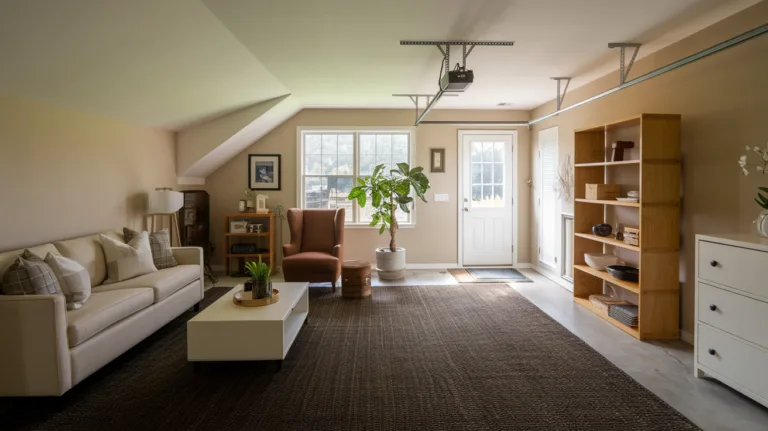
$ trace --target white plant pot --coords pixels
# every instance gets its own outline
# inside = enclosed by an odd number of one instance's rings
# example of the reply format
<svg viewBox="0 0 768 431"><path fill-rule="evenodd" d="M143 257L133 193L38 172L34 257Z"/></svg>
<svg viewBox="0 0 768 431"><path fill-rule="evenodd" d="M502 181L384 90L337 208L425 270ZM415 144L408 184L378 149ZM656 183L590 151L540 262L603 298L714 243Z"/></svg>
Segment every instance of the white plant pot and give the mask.
<svg viewBox="0 0 768 431"><path fill-rule="evenodd" d="M377 268L380 280L397 280L405 277L406 255L406 250L403 248L397 248L397 251L393 252L388 248L381 248L376 250Z"/></svg>
<svg viewBox="0 0 768 431"><path fill-rule="evenodd" d="M768 210L763 210L755 222L757 226L758 232L764 237L768 237Z"/></svg>

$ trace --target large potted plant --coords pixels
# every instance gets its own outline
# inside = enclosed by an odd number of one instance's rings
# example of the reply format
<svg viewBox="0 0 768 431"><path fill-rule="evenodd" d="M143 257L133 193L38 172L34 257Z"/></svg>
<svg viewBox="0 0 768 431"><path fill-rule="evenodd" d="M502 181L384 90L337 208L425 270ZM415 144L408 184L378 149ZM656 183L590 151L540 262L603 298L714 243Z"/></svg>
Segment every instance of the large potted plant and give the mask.
<svg viewBox="0 0 768 431"><path fill-rule="evenodd" d="M407 163L398 163L397 168L385 173L385 164L380 164L375 167L372 175L358 179L358 185L353 188L348 196L349 200L357 201L358 205L363 209L369 202L374 211L370 226L380 225L379 230L380 235L386 231L390 233L390 246L376 249L377 270L381 279L389 280L403 278L406 260L406 252L404 248L396 246L396 233L399 227L395 212L399 208L404 212L409 213L414 200L413 193L426 203L424 194L430 187L429 181L423 172L423 167L416 167L411 169Z"/></svg>

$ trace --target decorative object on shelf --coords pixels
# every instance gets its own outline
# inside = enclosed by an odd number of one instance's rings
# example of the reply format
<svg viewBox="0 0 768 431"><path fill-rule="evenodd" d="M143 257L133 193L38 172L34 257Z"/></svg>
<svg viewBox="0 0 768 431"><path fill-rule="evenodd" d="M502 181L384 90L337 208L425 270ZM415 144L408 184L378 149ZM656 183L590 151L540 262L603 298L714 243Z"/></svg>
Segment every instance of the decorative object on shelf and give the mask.
<svg viewBox="0 0 768 431"><path fill-rule="evenodd" d="M623 324L634 328L638 326L638 307L635 305L623 305L618 304L614 305L611 305L608 310L608 315L612 318L618 321Z"/></svg>
<svg viewBox="0 0 768 431"><path fill-rule="evenodd" d="M610 265L606 266L606 270L609 274L615 278L623 281L632 282L638 282L639 278L639 270L634 267L622 265Z"/></svg>
<svg viewBox="0 0 768 431"><path fill-rule="evenodd" d="M555 190L559 199L566 201L571 201L574 182L574 178L573 165L571 161L571 155L567 154L560 166L558 173L558 181L555 186Z"/></svg>
<svg viewBox="0 0 768 431"><path fill-rule="evenodd" d="M232 233L247 233L248 231L248 221L240 220L234 220L229 222L229 232Z"/></svg>
<svg viewBox="0 0 768 431"><path fill-rule="evenodd" d="M253 212L254 210L254 201L253 199L255 194L254 193L251 189L247 188L246 188L244 192L246 196L246 208L245 212Z"/></svg>
<svg viewBox="0 0 768 431"><path fill-rule="evenodd" d="M260 214L253 212L251 213L233 213L224 215L225 232L223 236L223 242L224 274L238 276L246 276L245 260L260 257L273 268L275 260L274 231L274 213ZM245 223L245 229L238 233L231 230L232 222L239 221ZM254 235L258 229L255 225L263 224L263 231L261 235ZM248 226L252 224L255 232L248 232Z"/></svg>
<svg viewBox="0 0 768 431"><path fill-rule="evenodd" d="M270 211L269 210L266 206L266 200L270 197L267 195L260 194L256 196L256 213L263 214L267 213Z"/></svg>
<svg viewBox="0 0 768 431"><path fill-rule="evenodd" d="M445 148L436 149L438 148L430 148L430 172L435 173L445 173Z"/></svg>
<svg viewBox="0 0 768 431"><path fill-rule="evenodd" d="M239 202L238 209L238 211L242 212L246 212L247 208L247 204L246 200L242 200L242 198Z"/></svg>
<svg viewBox="0 0 768 431"><path fill-rule="evenodd" d="M592 268L600 271L604 271L607 266L612 265L617 265L621 263L621 260L616 256L610 254L600 253L585 253L584 256L586 264Z"/></svg>
<svg viewBox="0 0 768 431"><path fill-rule="evenodd" d="M620 202L636 203L639 202L639 199L635 197L617 197L616 200Z"/></svg>
<svg viewBox="0 0 768 431"><path fill-rule="evenodd" d="M639 198L640 194L639 195L639 191L630 191L628 192L627 193L627 197L636 198L640 199Z"/></svg>
<svg viewBox="0 0 768 431"><path fill-rule="evenodd" d="M253 299L260 299L267 298L272 296L272 284L270 280L271 267L262 261L261 257L259 257L258 263L251 261L245 263L245 267L250 276L253 283Z"/></svg>
<svg viewBox="0 0 768 431"><path fill-rule="evenodd" d="M588 297L591 303L605 313L608 314L611 306L616 305L633 305L627 301L618 299L605 295L601 295L593 294Z"/></svg>
<svg viewBox="0 0 768 431"><path fill-rule="evenodd" d="M611 235L612 231L612 226L608 224L600 224L593 226L592 229L593 234L602 237L608 237Z"/></svg>
<svg viewBox="0 0 768 431"><path fill-rule="evenodd" d="M249 188L252 190L281 190L281 156L278 154L249 154Z"/></svg>
<svg viewBox="0 0 768 431"><path fill-rule="evenodd" d="M612 200L619 196L620 191L619 185L615 184L586 184L585 198L591 200Z"/></svg>
<svg viewBox="0 0 768 431"><path fill-rule="evenodd" d="M755 171L764 175L768 175L768 143L766 143L766 148L761 150L758 146L753 147L745 146L746 151L751 151L758 154L760 158L760 163L756 164L749 164L747 160L748 156L746 154L741 156L739 160L739 166L744 176L749 176L748 166L755 166ZM768 237L768 194L768 187L758 187L758 191L755 200L759 206L763 209L754 222L756 225L758 232L761 236ZM766 194L760 193L765 192Z"/></svg>
<svg viewBox="0 0 768 431"><path fill-rule="evenodd" d="M184 197L183 193L174 191L170 188L156 188L154 192L149 193L148 200L147 211L151 221L151 227L148 226L149 233L158 231L157 225L158 217L162 217L166 216L170 217L171 230L171 245L174 246L174 236L176 239L176 245L180 244L180 237L177 213L184 205ZM161 219L160 225L163 224Z"/></svg>
<svg viewBox="0 0 768 431"><path fill-rule="evenodd" d="M623 227L623 234L621 240L626 244L634 246L639 246L640 236L640 230L636 228L628 227Z"/></svg>
<svg viewBox="0 0 768 431"><path fill-rule="evenodd" d="M620 161L624 161L624 150L634 148L634 142L630 141L617 141L612 143L611 147L612 149L612 154L611 161L615 162Z"/></svg>
<svg viewBox="0 0 768 431"><path fill-rule="evenodd" d="M396 247L395 236L399 227L396 218L396 211L399 207L402 211L409 213L414 200L410 193L415 193L423 202L427 202L424 194L430 187L429 179L423 174L423 167L416 167L412 169L407 163L398 163L396 168L387 173L383 173L385 165L381 163L375 167L371 176L358 179L359 184L351 190L348 196L348 200L355 200L362 209L367 205L367 197L371 196L371 206L374 210L370 226L380 225L379 235L388 230L390 234L390 242L389 247L376 249L377 265L380 279L399 279L404 277L406 249Z"/></svg>

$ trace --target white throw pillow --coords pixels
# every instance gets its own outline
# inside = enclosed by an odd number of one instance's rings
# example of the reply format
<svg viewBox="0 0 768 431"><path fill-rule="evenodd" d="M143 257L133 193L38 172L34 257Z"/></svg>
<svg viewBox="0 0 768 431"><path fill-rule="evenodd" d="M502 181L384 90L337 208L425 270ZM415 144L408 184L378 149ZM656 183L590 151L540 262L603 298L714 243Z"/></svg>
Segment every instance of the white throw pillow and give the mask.
<svg viewBox="0 0 768 431"><path fill-rule="evenodd" d="M136 277L148 273L158 271L154 265L148 233L144 231L127 243L124 243L103 234L99 235L105 254L107 270L107 280L102 284L107 284L114 283Z"/></svg>
<svg viewBox="0 0 768 431"><path fill-rule="evenodd" d="M71 259L61 256L53 254L49 252L45 257L44 261L53 271L65 296L68 310L72 310L81 308L91 295L91 287L90 276L87 270L77 262Z"/></svg>

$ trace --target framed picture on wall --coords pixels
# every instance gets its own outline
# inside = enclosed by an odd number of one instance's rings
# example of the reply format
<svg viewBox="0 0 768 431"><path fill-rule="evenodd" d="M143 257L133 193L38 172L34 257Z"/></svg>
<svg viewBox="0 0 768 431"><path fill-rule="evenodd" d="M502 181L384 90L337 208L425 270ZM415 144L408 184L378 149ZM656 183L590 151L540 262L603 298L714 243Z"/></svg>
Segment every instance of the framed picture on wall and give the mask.
<svg viewBox="0 0 768 431"><path fill-rule="evenodd" d="M281 190L281 156L269 154L249 154L249 183L248 187L252 190Z"/></svg>
<svg viewBox="0 0 768 431"><path fill-rule="evenodd" d="M430 172L434 172L439 173L445 172L445 149L443 148L439 149L433 148L430 151Z"/></svg>

